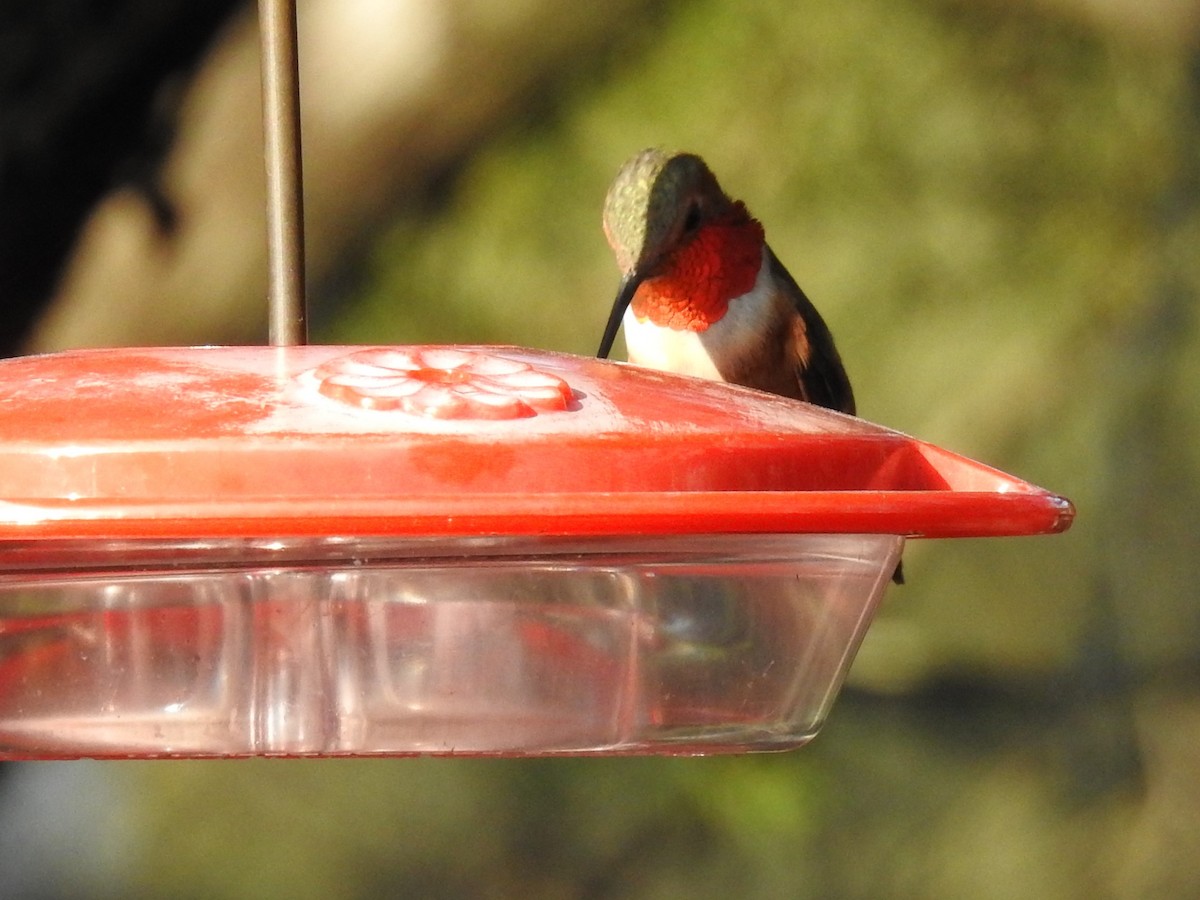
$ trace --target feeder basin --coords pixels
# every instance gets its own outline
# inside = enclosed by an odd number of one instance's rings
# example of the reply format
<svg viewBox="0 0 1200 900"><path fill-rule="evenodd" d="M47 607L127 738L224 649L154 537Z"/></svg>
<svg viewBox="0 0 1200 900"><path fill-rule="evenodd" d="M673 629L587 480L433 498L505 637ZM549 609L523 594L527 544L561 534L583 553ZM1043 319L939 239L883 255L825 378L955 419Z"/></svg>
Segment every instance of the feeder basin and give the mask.
<svg viewBox="0 0 1200 900"><path fill-rule="evenodd" d="M597 360L509 347L261 347L81 351L0 362L0 758L405 755L693 754L793 748L810 740L824 722L908 538L1047 533L1066 529L1074 512L1067 501L996 470L865 421L759 392Z"/></svg>

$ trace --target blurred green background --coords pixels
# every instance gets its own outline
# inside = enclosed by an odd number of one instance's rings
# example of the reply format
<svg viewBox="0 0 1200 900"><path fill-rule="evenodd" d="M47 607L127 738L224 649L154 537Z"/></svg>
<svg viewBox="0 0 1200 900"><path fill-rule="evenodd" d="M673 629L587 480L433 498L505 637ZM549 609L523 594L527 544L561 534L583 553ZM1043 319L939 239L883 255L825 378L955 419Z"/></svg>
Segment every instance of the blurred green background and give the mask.
<svg viewBox="0 0 1200 900"><path fill-rule="evenodd" d="M618 279L598 225L606 184L628 154L653 145L697 151L764 224L772 246L820 308L835 334L865 417L968 454L1073 498L1080 517L1066 536L909 544L906 587L891 589L831 719L813 745L792 754L746 758L501 761L441 760L68 764L108 790L104 811L79 816L75 831L45 830L55 866L39 896L319 897L1175 898L1200 895L1200 457L1200 61L1195 3L1003 3L912 0L614 3L611 9L571 15L539 1L476 0L451 4L397 4L418 18L453 9L439 35L439 75L413 75L420 103L367 129L382 152L338 149L339 93L307 110L315 335L319 342L496 342L593 353ZM104 273L95 296L147 294L174 327L197 316L175 292L123 285ZM47 321L87 294L86 231ZM207 255L208 266L240 271L235 296L261 296L260 270ZM236 338L261 326L219 316L199 322L214 339ZM162 183L169 199L189 182L169 156ZM82 343L43 326L29 349ZM334 27L301 2L302 30ZM340 157L378 167L347 172L324 160ZM379 3L347 5L365 18ZM321 93L319 66L304 87ZM84 324L101 318L85 301Z"/></svg>

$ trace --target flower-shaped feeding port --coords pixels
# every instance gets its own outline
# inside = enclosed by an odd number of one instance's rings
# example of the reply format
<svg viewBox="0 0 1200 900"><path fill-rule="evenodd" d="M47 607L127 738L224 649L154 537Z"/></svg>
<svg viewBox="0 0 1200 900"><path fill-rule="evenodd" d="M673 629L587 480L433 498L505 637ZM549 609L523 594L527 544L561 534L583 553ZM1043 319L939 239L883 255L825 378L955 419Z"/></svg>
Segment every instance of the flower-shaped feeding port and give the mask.
<svg viewBox="0 0 1200 900"><path fill-rule="evenodd" d="M366 350L330 359L312 372L320 394L356 408L387 411L396 410L415 415L443 419L509 419L529 417L544 412L567 410L574 394L565 380L526 363L499 356L458 349L434 348L391 348Z"/></svg>

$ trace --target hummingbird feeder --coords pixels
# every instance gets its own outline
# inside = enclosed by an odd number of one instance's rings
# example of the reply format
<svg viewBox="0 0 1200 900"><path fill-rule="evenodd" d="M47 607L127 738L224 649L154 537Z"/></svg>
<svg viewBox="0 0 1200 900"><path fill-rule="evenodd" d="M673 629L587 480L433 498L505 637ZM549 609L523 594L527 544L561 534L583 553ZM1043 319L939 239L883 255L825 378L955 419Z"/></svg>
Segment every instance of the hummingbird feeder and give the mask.
<svg viewBox="0 0 1200 900"><path fill-rule="evenodd" d="M294 7L288 0L261 0L271 273L271 346L77 351L0 361L0 758L400 755L674 754L783 749L805 744L822 725L908 538L1030 534L1063 531L1074 516L1069 501L951 452L853 417L747 389L594 359L509 346L350 347L305 345Z"/></svg>

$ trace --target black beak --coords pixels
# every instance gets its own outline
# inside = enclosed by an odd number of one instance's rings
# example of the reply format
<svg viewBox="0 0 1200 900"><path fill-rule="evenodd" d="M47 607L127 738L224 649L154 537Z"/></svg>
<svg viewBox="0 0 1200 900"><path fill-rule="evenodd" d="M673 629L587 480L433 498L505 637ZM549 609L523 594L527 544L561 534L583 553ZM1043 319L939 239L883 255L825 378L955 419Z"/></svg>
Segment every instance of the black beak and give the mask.
<svg viewBox="0 0 1200 900"><path fill-rule="evenodd" d="M607 358L620 326L625 311L628 307L642 279L636 273L623 278L620 289L612 308L597 354L598 358Z"/></svg>

